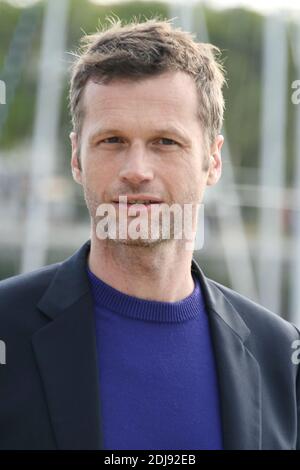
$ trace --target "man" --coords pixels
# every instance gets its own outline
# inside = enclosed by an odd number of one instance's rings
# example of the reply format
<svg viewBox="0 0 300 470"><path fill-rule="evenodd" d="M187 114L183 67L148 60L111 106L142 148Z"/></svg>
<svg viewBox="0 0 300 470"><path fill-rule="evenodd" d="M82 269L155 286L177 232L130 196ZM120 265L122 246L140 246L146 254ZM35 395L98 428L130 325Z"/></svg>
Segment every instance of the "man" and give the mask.
<svg viewBox="0 0 300 470"><path fill-rule="evenodd" d="M171 27L170 22L154 20L126 25L115 22L106 30L85 38L85 45L76 59L72 73L70 100L73 122L71 162L73 177L82 187L91 219L90 240L66 261L3 281L0 285L1 340L6 344L6 364L0 367L0 448L8 449L299 449L299 367L292 355L300 335L295 326L233 291L205 277L187 244L197 224L198 207L202 202L206 186L216 184L221 174L222 121L224 104L222 95L223 69L217 59L218 49L208 44L197 44L190 34ZM175 216L164 209L174 204L184 211L190 206L191 230L186 234L176 228ZM153 231L149 228L158 213ZM169 215L169 229L164 219Z"/></svg>

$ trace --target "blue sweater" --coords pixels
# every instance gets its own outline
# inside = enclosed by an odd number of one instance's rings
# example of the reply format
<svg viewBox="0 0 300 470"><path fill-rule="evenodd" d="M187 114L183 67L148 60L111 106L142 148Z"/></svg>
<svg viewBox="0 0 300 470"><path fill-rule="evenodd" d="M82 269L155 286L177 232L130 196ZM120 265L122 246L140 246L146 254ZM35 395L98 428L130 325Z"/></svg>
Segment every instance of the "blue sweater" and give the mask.
<svg viewBox="0 0 300 470"><path fill-rule="evenodd" d="M117 450L171 450L222 449L222 436L217 379L208 321L202 296L199 281L194 277L195 287L191 295L180 301L171 303L139 299L125 294L113 288L98 278L87 268L94 300L98 361L102 429L104 449Z"/></svg>

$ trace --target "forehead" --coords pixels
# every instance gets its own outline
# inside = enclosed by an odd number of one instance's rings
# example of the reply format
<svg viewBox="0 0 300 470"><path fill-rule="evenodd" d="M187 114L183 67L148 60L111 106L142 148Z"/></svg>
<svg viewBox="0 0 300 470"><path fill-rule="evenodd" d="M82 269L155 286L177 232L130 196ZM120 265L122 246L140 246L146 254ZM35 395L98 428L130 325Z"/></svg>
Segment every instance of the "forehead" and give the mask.
<svg viewBox="0 0 300 470"><path fill-rule="evenodd" d="M171 119L181 124L185 123L198 122L197 111L198 113L198 97L195 83L189 75L183 72L180 71L176 72L169 72L156 76L144 78L138 81L127 79L116 79L107 84L96 83L95 81L89 80L84 90L82 98L82 103L84 114L84 120L83 127L92 123L106 122L117 119L122 121L138 120L139 124L160 120Z"/></svg>

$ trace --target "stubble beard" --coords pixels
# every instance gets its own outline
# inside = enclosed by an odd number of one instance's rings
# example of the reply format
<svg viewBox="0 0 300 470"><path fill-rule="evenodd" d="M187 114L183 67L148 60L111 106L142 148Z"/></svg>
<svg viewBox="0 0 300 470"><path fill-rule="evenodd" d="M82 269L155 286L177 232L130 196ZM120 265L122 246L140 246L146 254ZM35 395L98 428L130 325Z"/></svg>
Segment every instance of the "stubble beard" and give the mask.
<svg viewBox="0 0 300 470"><path fill-rule="evenodd" d="M171 213L171 215L169 227L162 224L162 215L160 212L159 223L159 227L156 227L155 233L155 237L151 237L151 211L146 217L148 216L148 232L147 236L139 237L135 239L129 237L127 232L127 237L123 238L119 236L119 231L116 232L116 236L112 236L108 230L108 235L105 241L110 245L125 245L131 247L157 248L163 244L169 243L177 241L176 237L179 231L174 221L174 214ZM99 199L96 193L86 186L84 188L84 196L91 220L93 233L96 233L97 224L103 217L96 215L98 207L104 202ZM179 203L175 201L168 202L169 207L173 204L180 204L181 208L185 203L196 204L195 199L195 193L190 192L185 194L184 203ZM127 225L130 225L131 221L136 217L127 216ZM116 209L116 220L117 228L119 223L119 215Z"/></svg>

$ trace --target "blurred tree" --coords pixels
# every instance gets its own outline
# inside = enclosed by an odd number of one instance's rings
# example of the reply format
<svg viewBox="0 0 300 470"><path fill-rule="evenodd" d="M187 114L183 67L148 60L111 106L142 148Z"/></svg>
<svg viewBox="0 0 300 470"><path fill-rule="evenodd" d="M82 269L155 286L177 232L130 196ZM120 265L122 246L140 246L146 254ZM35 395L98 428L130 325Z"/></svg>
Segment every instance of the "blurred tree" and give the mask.
<svg viewBox="0 0 300 470"><path fill-rule="evenodd" d="M224 90L226 103L225 122L234 165L257 168L260 148L261 71L263 18L260 14L243 9L214 10L205 6L204 10L210 41L221 49L227 71L228 86ZM92 33L105 22L105 17L112 14L118 16L123 20L128 21L135 16L142 21L146 18L159 15L165 18L170 14L166 3L134 1L111 5L97 5L84 0L71 0L67 46L68 51L76 51L82 33ZM13 148L24 139L30 140L35 107L37 70L41 35L41 25L39 25L15 98L11 106L6 124L0 137L0 148ZM0 6L0 73L20 16L21 10L1 1ZM69 171L69 161L70 149L68 136L71 129L68 107L68 70L73 57L65 52L66 71L63 100L61 107L61 140L60 145L62 153L62 172ZM292 123L294 110L290 99L288 99L287 148L287 165L290 177L292 173L293 139L293 127ZM196 30L201 6L196 4L194 14ZM294 71L292 61L290 56L289 67L289 77L293 77ZM32 8L43 8L43 2Z"/></svg>

